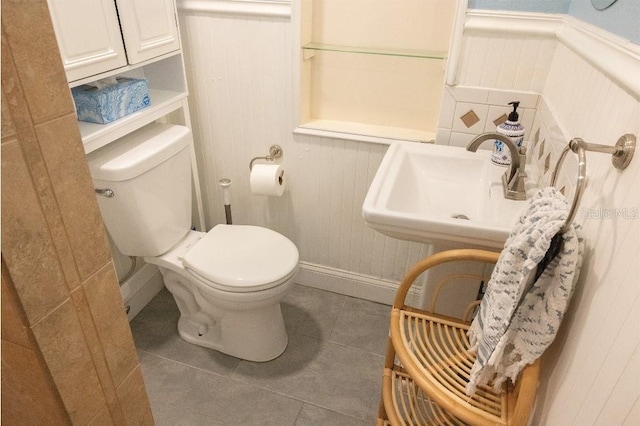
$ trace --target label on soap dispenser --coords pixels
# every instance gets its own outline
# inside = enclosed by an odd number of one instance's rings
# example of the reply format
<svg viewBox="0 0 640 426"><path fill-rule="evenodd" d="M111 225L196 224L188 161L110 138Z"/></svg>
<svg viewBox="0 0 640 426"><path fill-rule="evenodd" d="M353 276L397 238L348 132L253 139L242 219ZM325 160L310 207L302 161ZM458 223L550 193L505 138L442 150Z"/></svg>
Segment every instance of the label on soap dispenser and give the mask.
<svg viewBox="0 0 640 426"><path fill-rule="evenodd" d="M518 149L521 147L524 139L524 127L518 122L506 121L497 127L495 131L510 138ZM504 143L498 140L494 140L494 151L491 157L491 161L497 165L508 166L511 162L511 154L508 147L504 146Z"/></svg>

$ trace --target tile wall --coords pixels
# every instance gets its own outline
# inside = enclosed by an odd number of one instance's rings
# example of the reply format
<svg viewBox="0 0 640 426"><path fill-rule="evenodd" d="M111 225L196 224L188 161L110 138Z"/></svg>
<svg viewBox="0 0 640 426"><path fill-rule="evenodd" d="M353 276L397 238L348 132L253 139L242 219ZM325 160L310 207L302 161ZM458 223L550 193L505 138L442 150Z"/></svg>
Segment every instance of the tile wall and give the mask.
<svg viewBox="0 0 640 426"><path fill-rule="evenodd" d="M443 96L438 123L436 138L436 143L440 144L464 147L474 137L483 132L495 132L497 126L503 123L512 109L508 102L517 101L521 102L518 109L520 123L525 127L525 140L529 140L531 136L531 129L537 106L539 97L538 93L509 90L499 90L480 87L460 86L445 86ZM482 148L492 149L492 144L487 143Z"/></svg>
<svg viewBox="0 0 640 426"><path fill-rule="evenodd" d="M136 352L120 295L104 229L93 191L70 95L49 17L46 0L23 1L2 0L2 353L2 421L13 424L152 424L153 420Z"/></svg>

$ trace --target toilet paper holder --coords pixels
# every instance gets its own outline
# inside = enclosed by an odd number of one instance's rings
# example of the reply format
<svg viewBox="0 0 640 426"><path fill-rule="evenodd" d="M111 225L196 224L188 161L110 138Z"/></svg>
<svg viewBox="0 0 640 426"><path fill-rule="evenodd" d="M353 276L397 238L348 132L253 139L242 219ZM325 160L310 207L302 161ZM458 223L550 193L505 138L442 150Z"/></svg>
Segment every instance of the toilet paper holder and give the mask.
<svg viewBox="0 0 640 426"><path fill-rule="evenodd" d="M272 161L275 159L281 158L283 156L283 152L282 148L278 145L272 145L269 149L269 155L262 157L254 157L250 162L249 166L251 171L253 167L254 162L258 160L263 160Z"/></svg>

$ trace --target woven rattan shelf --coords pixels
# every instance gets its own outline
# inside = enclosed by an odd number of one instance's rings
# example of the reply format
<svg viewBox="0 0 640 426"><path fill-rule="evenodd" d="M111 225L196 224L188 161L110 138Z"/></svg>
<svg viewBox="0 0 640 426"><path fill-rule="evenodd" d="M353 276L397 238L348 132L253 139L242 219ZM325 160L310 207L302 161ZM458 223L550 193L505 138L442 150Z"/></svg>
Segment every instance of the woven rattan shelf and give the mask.
<svg viewBox="0 0 640 426"><path fill-rule="evenodd" d="M496 263L499 253L476 250L452 250L423 259L408 272L400 286L391 313L390 333L383 375L382 398L378 418L378 425L526 425L533 402L538 375L538 362L525 368L515 386L507 385L499 392L495 392L492 387L480 386L472 398L466 395L465 390L476 355L469 351L467 333L469 322L432 313L405 305L405 298L410 287L421 273L439 264L460 261L476 261L486 263Z"/></svg>
<svg viewBox="0 0 640 426"><path fill-rule="evenodd" d="M456 418L449 413L443 410L420 389L409 375L401 371L403 369L400 368L396 369L384 369L384 375L383 398L395 408L391 412L394 416L392 421L388 421L378 424L383 424L387 425L398 424L441 425L445 424L458 425L464 425L464 422Z"/></svg>

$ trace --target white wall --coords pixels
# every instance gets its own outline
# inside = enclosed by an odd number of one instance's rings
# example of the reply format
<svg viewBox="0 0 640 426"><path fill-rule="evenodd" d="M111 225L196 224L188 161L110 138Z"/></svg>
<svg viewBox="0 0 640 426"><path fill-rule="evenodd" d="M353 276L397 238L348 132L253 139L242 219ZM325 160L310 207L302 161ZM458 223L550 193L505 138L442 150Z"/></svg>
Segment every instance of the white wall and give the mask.
<svg viewBox="0 0 640 426"><path fill-rule="evenodd" d="M360 207L369 183L386 149L381 145L317 138L292 136L292 29L288 18L188 12L180 11L189 78L192 117L199 151L208 227L224 221L221 196L215 182L222 177L232 178L234 222L264 225L284 233L296 243L309 272L318 270L330 280L388 282L398 280L410 264L427 253L427 246L385 238L366 227L360 217ZM640 267L640 219L619 217L587 219L581 214L588 248L576 295L559 337L545 357L534 425L637 424L640 420L639 341L640 308L638 304ZM624 88L577 52L556 39L558 22L539 22L545 36L516 36L508 31L500 34L500 25L485 33L467 32L463 46L485 46L487 54L494 54L493 45L502 45L501 53L514 51L506 47L516 39L521 53L514 57L519 66L493 67L477 54L464 56L459 72L463 83L479 85L511 79L509 90L540 91L544 102L532 126L550 126L560 145L576 135L590 142L612 145L622 133L640 134L640 109L637 93ZM623 174L613 169L606 155L588 154L589 181L581 207L592 211L639 208L640 162L637 158ZM289 176L289 189L281 199L267 199L249 194L248 163L253 156L265 155L271 143L279 143L285 151L283 162ZM531 52L538 52L533 82L513 76L520 66L530 66ZM509 75L491 75L491 69L498 70ZM481 65L482 74L478 80L477 70Z"/></svg>
<svg viewBox="0 0 640 426"><path fill-rule="evenodd" d="M612 425L640 423L640 334L637 329L640 322L640 188L640 162L637 157L623 173L611 167L610 157L602 154L588 154L588 183L577 219L583 223L588 248L578 287L567 320L555 346L545 357L538 414L539 424L576 425L595 424ZM561 45L557 49L543 94L561 127L569 137L579 136L587 141L612 145L622 134L631 133L640 137L640 104L637 93L632 95L573 51ZM617 208L622 216L614 217Z"/></svg>
<svg viewBox="0 0 640 426"><path fill-rule="evenodd" d="M640 322L640 164L637 157L623 173L614 169L609 155L589 153L587 157L587 185L576 220L583 224L587 250L576 292L560 334L544 357L537 405L533 425L640 425L640 334L637 327ZM580 137L588 142L613 145L622 134L629 133L640 136L640 95L633 75L640 75L640 47L566 16L470 11L464 38L458 80L461 85L479 86L496 81L508 80L512 90L539 90L541 97L530 134L539 134L538 141L530 140L529 157L540 169L542 180L548 183L554 165L564 145L573 137ZM488 60L496 53L495 47L510 44L519 50L498 49L512 58L507 70L503 65L506 57L494 66ZM563 179L570 186L576 178L575 156L570 153ZM517 81L522 68L536 66L533 79ZM544 172L544 161L549 152L551 168ZM544 139L546 150L538 155ZM568 187L567 196L573 191Z"/></svg>
<svg viewBox="0 0 640 426"><path fill-rule="evenodd" d="M386 150L385 145L313 137L293 134L293 33L289 17L245 15L196 11L181 9L180 15L190 94L190 106L205 202L205 215L208 228L225 221L221 191L215 182L224 177L232 179L232 211L234 223L266 226L291 238L300 250L303 272L298 279L310 285L318 284L309 276L311 270L317 278L335 277L333 285L346 286L345 293L390 303L396 283L410 266L427 253L428 246L383 237L366 226L361 216L361 208L369 185ZM249 184L249 162L253 157L267 155L270 145L278 143L284 150L282 162L289 185L282 198L270 198L251 194ZM373 294L367 289L372 284L382 292Z"/></svg>

